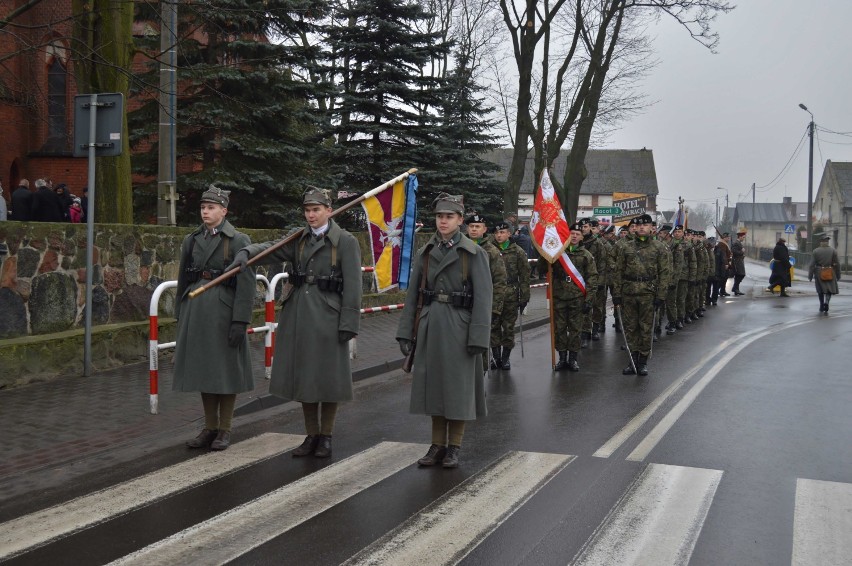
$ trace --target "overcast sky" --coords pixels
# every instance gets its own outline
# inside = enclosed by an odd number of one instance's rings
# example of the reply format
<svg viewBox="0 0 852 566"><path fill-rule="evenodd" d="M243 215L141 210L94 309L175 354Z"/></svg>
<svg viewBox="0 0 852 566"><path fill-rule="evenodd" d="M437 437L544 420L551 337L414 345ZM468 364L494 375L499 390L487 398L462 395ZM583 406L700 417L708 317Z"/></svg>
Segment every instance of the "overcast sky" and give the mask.
<svg viewBox="0 0 852 566"><path fill-rule="evenodd" d="M635 149L646 147L653 150L660 194L659 209L674 209L679 194L692 206L704 201L714 207L716 197L723 206L726 187L731 207L736 202L751 202L751 184L757 183L756 202L780 202L785 195L802 202L807 202L808 152L807 127L811 116L797 105L803 102L813 114L817 129L814 141L814 170L813 193L815 198L826 160L852 162L852 0L734 0L738 8L717 18L713 28L721 35L716 55L696 42L670 18L664 18L650 31L656 35L654 47L660 63L644 81L644 91L657 103L610 136L606 148ZM801 140L801 146L795 158L785 167ZM848 134L844 136L822 132L819 128Z"/></svg>

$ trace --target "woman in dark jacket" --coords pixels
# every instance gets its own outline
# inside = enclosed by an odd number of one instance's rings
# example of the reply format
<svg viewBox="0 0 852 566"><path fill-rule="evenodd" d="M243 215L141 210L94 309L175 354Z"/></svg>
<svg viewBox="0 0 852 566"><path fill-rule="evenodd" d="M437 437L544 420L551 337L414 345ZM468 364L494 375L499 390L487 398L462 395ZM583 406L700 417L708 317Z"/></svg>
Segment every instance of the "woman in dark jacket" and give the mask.
<svg viewBox="0 0 852 566"><path fill-rule="evenodd" d="M786 288L791 286L790 273L791 266L789 252L784 238L780 238L777 243L773 251L773 259L772 272L769 279L769 287L766 289L772 293L774 286L778 285L780 288L780 296L787 297Z"/></svg>

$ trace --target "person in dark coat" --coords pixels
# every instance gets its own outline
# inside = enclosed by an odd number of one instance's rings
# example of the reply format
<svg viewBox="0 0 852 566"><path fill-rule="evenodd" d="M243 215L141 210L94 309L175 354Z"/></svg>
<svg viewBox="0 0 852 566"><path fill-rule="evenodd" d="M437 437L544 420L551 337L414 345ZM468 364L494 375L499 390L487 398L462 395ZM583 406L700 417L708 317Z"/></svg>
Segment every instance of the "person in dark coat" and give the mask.
<svg viewBox="0 0 852 566"><path fill-rule="evenodd" d="M734 283L732 289L732 293L736 296L740 296L745 294L740 290L740 284L745 277L746 273L745 266L745 246L746 230L742 229L737 232L737 237L731 246L731 252L732 256L731 263L733 269L734 279Z"/></svg>
<svg viewBox="0 0 852 566"><path fill-rule="evenodd" d="M231 257L240 249L250 244L250 237L238 231L225 219L230 193L212 185L202 194L200 206L202 225L185 238L181 247L175 313L178 324L174 366L173 391L200 392L205 416L205 427L197 437L187 442L189 448L209 448L222 451L229 446L232 418L237 394L254 389L252 367L246 330L251 320L256 287L254 271L247 270L193 299L188 296L190 292L222 274Z"/></svg>
<svg viewBox="0 0 852 566"><path fill-rule="evenodd" d="M339 403L354 399L348 342L358 334L362 294L361 252L358 240L331 219L332 205L330 191L310 186L303 196L303 210L307 224L296 239L270 253L258 262L267 264L289 262L294 266L287 288L283 293L269 392L283 399L301 401L307 437L291 454L294 458L313 454L316 458L326 458L332 455L332 436ZM249 258L272 246L274 241L251 245L239 252L232 267L244 266Z"/></svg>
<svg viewBox="0 0 852 566"><path fill-rule="evenodd" d="M486 416L483 357L489 345L493 292L487 251L459 232L463 222L464 207L462 196L440 193L433 203L437 232L413 257L411 278L396 336L402 353L407 357L414 347L414 353L410 413L430 415L432 422L432 443L425 456L418 461L419 466L432 466L439 464L446 468L457 468L466 421ZM422 300L420 313L418 322L418 303Z"/></svg>
<svg viewBox="0 0 852 566"><path fill-rule="evenodd" d="M785 297L789 296L784 289L791 286L790 275L791 266L789 252L784 238L780 238L773 250L773 259L772 272L769 279L769 285L767 290L774 294L773 289L776 285L780 287L780 296Z"/></svg>
<svg viewBox="0 0 852 566"><path fill-rule="evenodd" d="M63 213L63 220L70 221L70 209L73 202L73 198L68 190L66 183L60 183L55 187L54 191L59 198Z"/></svg>
<svg viewBox="0 0 852 566"><path fill-rule="evenodd" d="M820 303L820 312L828 313L830 300L833 294L838 294L838 282L841 278L840 265L836 251L829 246L830 236L824 234L820 239L820 246L814 250L808 277L809 281L814 280Z"/></svg>
<svg viewBox="0 0 852 566"><path fill-rule="evenodd" d="M62 204L58 195L52 190L44 179L38 179L35 184L37 189L33 196L33 221L42 222L64 222L64 216Z"/></svg>
<svg viewBox="0 0 852 566"><path fill-rule="evenodd" d="M23 178L19 183L19 185L11 195L11 219L20 222L28 222L33 220L33 207L34 199L33 194L30 189L29 181Z"/></svg>
<svg viewBox="0 0 852 566"><path fill-rule="evenodd" d="M82 211L81 223L86 223L88 219L88 203L89 199L88 194L88 187L83 187L83 195L80 203Z"/></svg>

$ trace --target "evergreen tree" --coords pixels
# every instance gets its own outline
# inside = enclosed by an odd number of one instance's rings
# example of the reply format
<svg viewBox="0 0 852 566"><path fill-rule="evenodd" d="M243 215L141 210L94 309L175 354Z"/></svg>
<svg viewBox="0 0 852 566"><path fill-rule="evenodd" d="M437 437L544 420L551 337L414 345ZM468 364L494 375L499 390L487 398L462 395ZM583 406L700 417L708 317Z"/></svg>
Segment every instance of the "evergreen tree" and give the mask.
<svg viewBox="0 0 852 566"><path fill-rule="evenodd" d="M449 47L441 38L440 34L418 32L416 23L434 16L425 11L418 2L407 0L353 0L348 6L340 8L335 14L334 23L326 28L328 46L333 56L330 66L341 88L337 103L330 113L328 134L337 142L330 150L333 162L342 168L340 176L343 187L360 191L371 188L411 167L427 166L424 148L434 138L431 130L437 126L440 103L438 91L442 81L423 72L424 67L434 58L442 56ZM421 174L421 183L428 187L429 178Z"/></svg>
<svg viewBox="0 0 852 566"><path fill-rule="evenodd" d="M480 95L483 89L474 80L466 56L462 53L456 56L456 67L451 73L441 94L442 102L440 124L432 131L430 143L425 147L423 152L427 159L423 166L424 177L428 179L427 190L423 192L423 198L430 202L440 191L464 195L466 208L484 215L492 224L502 219L502 191L504 183L497 177L499 168L494 164L479 157L494 146L494 136L490 133L494 123L486 117L492 111L484 103Z"/></svg>
<svg viewBox="0 0 852 566"><path fill-rule="evenodd" d="M299 220L300 193L322 167L317 161L317 115L308 103L314 84L293 79L291 69L306 62L305 54L291 46L269 42L269 36L310 31L311 19L323 16L325 1L289 0L213 0L209 2L181 4L178 43L177 157L178 161L179 224L197 224L199 196L211 182L234 192L229 216L243 227L277 227ZM155 143L158 105L155 89L156 60L149 75L135 84L145 103L130 115L132 141L138 149L148 148L133 162L136 174L156 177L157 148ZM137 217L145 217L155 210L156 179L140 193L137 204L146 202L147 206L137 208ZM159 37L137 37L140 48L149 53L156 53ZM157 14L140 9L137 18L156 23Z"/></svg>

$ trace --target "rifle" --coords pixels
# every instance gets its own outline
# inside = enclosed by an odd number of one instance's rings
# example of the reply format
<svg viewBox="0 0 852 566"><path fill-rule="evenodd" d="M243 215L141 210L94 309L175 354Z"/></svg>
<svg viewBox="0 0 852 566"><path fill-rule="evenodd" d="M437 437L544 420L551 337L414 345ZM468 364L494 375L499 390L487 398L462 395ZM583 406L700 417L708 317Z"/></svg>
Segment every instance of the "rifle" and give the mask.
<svg viewBox="0 0 852 566"><path fill-rule="evenodd" d="M405 373L410 373L413 366L414 358L417 342L417 337L421 316L426 279L428 274L429 248L424 250L423 269L420 280L415 319L412 335L411 348L408 354L405 358L403 362L402 368Z"/></svg>
<svg viewBox="0 0 852 566"><path fill-rule="evenodd" d="M523 327L523 308L520 308L519 310L520 326L519 324L520 334L520 339L521 353L522 359L524 356L524 350ZM520 282L517 292L518 298L520 303L520 298L521 294L520 289Z"/></svg>
<svg viewBox="0 0 852 566"><path fill-rule="evenodd" d="M393 186L397 183L406 179L417 172L417 168L413 168L408 171L382 184L344 205L332 211L328 218L334 218L354 206ZM191 299L222 283L226 280L240 273L239 267L234 267L213 280L197 288L188 294ZM248 260L247 265L251 265L257 262L262 258L301 236L302 231L298 230L267 248Z"/></svg>

